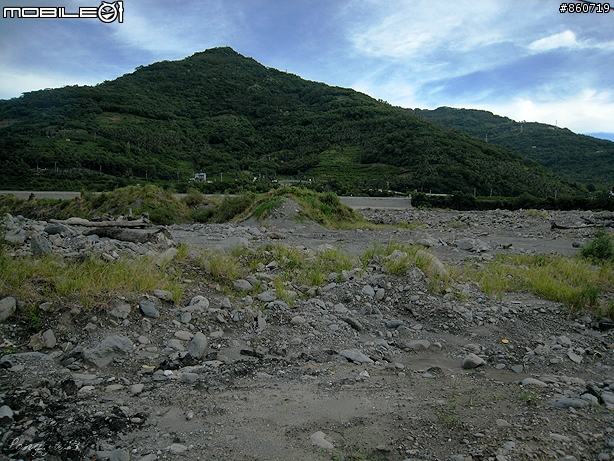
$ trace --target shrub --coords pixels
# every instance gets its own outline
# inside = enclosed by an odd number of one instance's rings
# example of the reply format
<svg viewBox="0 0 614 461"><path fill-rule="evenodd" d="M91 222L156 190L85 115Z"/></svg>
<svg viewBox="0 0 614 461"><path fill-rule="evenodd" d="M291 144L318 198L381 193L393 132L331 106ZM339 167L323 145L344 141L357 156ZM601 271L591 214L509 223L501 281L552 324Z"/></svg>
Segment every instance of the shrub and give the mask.
<svg viewBox="0 0 614 461"><path fill-rule="evenodd" d="M600 229L595 234L593 241L587 243L582 247L580 255L585 258L596 264L602 263L609 260L614 261L614 243L612 237L605 232L604 230Z"/></svg>

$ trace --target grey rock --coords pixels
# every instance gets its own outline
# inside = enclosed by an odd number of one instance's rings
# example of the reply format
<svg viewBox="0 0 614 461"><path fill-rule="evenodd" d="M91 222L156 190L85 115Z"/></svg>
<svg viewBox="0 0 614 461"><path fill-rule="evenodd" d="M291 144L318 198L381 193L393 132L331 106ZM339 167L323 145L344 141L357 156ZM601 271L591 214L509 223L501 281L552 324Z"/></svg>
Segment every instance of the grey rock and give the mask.
<svg viewBox="0 0 614 461"><path fill-rule="evenodd" d="M208 300L208 299L201 295L196 295L198 296L193 297L190 302L187 308L191 308L203 310L208 308L210 304Z"/></svg>
<svg viewBox="0 0 614 461"><path fill-rule="evenodd" d="M130 461L130 456L128 452L120 449L105 451L96 451L96 459L102 461Z"/></svg>
<svg viewBox="0 0 614 461"><path fill-rule="evenodd" d="M524 366L520 364L516 365L511 366L511 370L515 372L516 373L522 373L524 370Z"/></svg>
<svg viewBox="0 0 614 461"><path fill-rule="evenodd" d="M168 447L168 449L171 453L176 455L180 455L184 453L188 450L188 447L185 445L177 443L173 443L172 445Z"/></svg>
<svg viewBox="0 0 614 461"><path fill-rule="evenodd" d="M224 297L221 303L221 308L226 309L232 309L233 307L231 302L228 297Z"/></svg>
<svg viewBox="0 0 614 461"><path fill-rule="evenodd" d="M144 388L144 384L140 383L138 383L130 386L130 392L132 395L136 395L140 394L143 390Z"/></svg>
<svg viewBox="0 0 614 461"><path fill-rule="evenodd" d="M256 296L256 298L263 302L271 302L275 300L276 298L276 292L273 290L268 290Z"/></svg>
<svg viewBox="0 0 614 461"><path fill-rule="evenodd" d="M473 369L480 366L485 364L485 361L474 353L469 353L464 359L462 364L462 368L465 369Z"/></svg>
<svg viewBox="0 0 614 461"><path fill-rule="evenodd" d="M313 445L326 450L330 450L334 449L334 445L330 442L325 439L326 436L327 435L320 431L316 432L310 436L310 438L312 445Z"/></svg>
<svg viewBox="0 0 614 461"><path fill-rule="evenodd" d="M185 312L181 314L180 319L182 323L186 324L186 325L190 323L192 319L192 314L189 312Z"/></svg>
<svg viewBox="0 0 614 461"><path fill-rule="evenodd" d="M528 378L523 379L522 384L524 386L548 387L548 384L540 380L533 378L528 377Z"/></svg>
<svg viewBox="0 0 614 461"><path fill-rule="evenodd" d="M156 454L149 454L139 458L137 461L156 461L158 458Z"/></svg>
<svg viewBox="0 0 614 461"><path fill-rule="evenodd" d="M4 322L15 312L16 308L16 298L8 296L0 300L0 323Z"/></svg>
<svg viewBox="0 0 614 461"><path fill-rule="evenodd" d="M44 342L42 338L42 333L38 333L30 336L30 340L28 344L28 347L34 351L38 351L44 348Z"/></svg>
<svg viewBox="0 0 614 461"><path fill-rule="evenodd" d="M296 325L301 325L305 323L306 323L306 321L304 317L298 316L296 316L291 319L291 324Z"/></svg>
<svg viewBox="0 0 614 461"><path fill-rule="evenodd" d="M179 330L181 331L175 331L174 336L180 340L184 341L188 341L192 339L194 335L191 332L183 330Z"/></svg>
<svg viewBox="0 0 614 461"><path fill-rule="evenodd" d="M109 315L119 319L127 319L131 311L131 306L127 303L122 302L122 303L113 308L109 313Z"/></svg>
<svg viewBox="0 0 614 461"><path fill-rule="evenodd" d="M549 401L549 403L556 407L563 408L586 408L591 404L587 401L582 399L577 398L565 397L560 398L556 398Z"/></svg>
<svg viewBox="0 0 614 461"><path fill-rule="evenodd" d="M197 332L192 339L188 347L187 352L192 358L197 359L201 359L204 355L207 349L208 345L208 340L206 336L201 332Z"/></svg>
<svg viewBox="0 0 614 461"><path fill-rule="evenodd" d="M30 237L31 249L33 255L37 256L41 256L52 252L52 248L49 242L43 235L39 234L35 234Z"/></svg>
<svg viewBox="0 0 614 461"><path fill-rule="evenodd" d="M54 235L64 233L69 233L71 232L69 228L64 225L60 224L52 224L54 223L46 225L43 231L50 235Z"/></svg>
<svg viewBox="0 0 614 461"><path fill-rule="evenodd" d="M579 364L580 363L582 362L582 356L577 354L571 350L569 350L567 354L568 358L574 362Z"/></svg>
<svg viewBox="0 0 614 461"><path fill-rule="evenodd" d="M407 343L406 343L405 347L410 350L417 352L425 350L429 348L431 344L428 340L413 340Z"/></svg>
<svg viewBox="0 0 614 461"><path fill-rule="evenodd" d="M233 282L233 288L237 291L251 291L253 288L252 284L248 281L243 279L238 279Z"/></svg>
<svg viewBox="0 0 614 461"><path fill-rule="evenodd" d="M195 383L198 379L199 375L197 373L187 372L183 372L181 375L180 381L184 383Z"/></svg>
<svg viewBox="0 0 614 461"><path fill-rule="evenodd" d="M344 317L340 319L345 322L356 331L362 331L363 329L363 325L358 321L352 318L348 317Z"/></svg>
<svg viewBox="0 0 614 461"><path fill-rule="evenodd" d="M4 238L7 242L18 245L22 245L26 240L28 236L28 232L25 230L20 228L16 228L9 231L5 234Z"/></svg>
<svg viewBox="0 0 614 461"><path fill-rule="evenodd" d="M166 250L157 257L156 263L159 267L165 263L169 262L174 259L174 257L178 254L178 250L175 248L169 248Z"/></svg>
<svg viewBox="0 0 614 461"><path fill-rule="evenodd" d="M379 301L381 301L385 296L385 290L381 288L380 289L379 288L375 294L375 299Z"/></svg>
<svg viewBox="0 0 614 461"><path fill-rule="evenodd" d="M358 363L374 363L372 359L371 359L360 351L356 349L350 349L346 350L341 350L338 354L348 359Z"/></svg>
<svg viewBox="0 0 614 461"><path fill-rule="evenodd" d="M0 407L0 423L4 422L5 421L12 421L13 419L14 413L12 409L8 406L7 405L3 405L1 406Z"/></svg>
<svg viewBox="0 0 614 461"><path fill-rule="evenodd" d="M143 300L139 302L139 306L143 314L147 317L152 318L156 318L160 317L160 315L154 303L148 300Z"/></svg>
<svg viewBox="0 0 614 461"><path fill-rule="evenodd" d="M173 338L172 338L167 341L166 345L167 347L177 351L181 352L185 351L185 348L180 340Z"/></svg>
<svg viewBox="0 0 614 461"><path fill-rule="evenodd" d="M401 320L390 320L385 323L386 327L390 329L395 329L404 324L405 323Z"/></svg>
<svg viewBox="0 0 614 461"><path fill-rule="evenodd" d="M262 331L266 329L267 328L267 324L266 319L262 312L259 312L257 318L257 326L259 331Z"/></svg>
<svg viewBox="0 0 614 461"><path fill-rule="evenodd" d="M82 355L84 360L101 368L111 363L116 357L126 355L134 350L134 345L131 340L126 337L120 336L111 336L104 339L98 344L91 348L84 349Z"/></svg>
<svg viewBox="0 0 614 461"><path fill-rule="evenodd" d="M45 348L52 349L56 347L57 343L54 333L51 329L49 329L42 333L42 338L44 345Z"/></svg>
<svg viewBox="0 0 614 461"><path fill-rule="evenodd" d="M373 297L375 296L375 292L373 288L369 285L365 285L362 290L361 293L367 296Z"/></svg>
<svg viewBox="0 0 614 461"><path fill-rule="evenodd" d="M173 302L173 298L172 293L166 290L161 290L157 289L155 290L154 291L154 296L155 296L159 299L169 302Z"/></svg>

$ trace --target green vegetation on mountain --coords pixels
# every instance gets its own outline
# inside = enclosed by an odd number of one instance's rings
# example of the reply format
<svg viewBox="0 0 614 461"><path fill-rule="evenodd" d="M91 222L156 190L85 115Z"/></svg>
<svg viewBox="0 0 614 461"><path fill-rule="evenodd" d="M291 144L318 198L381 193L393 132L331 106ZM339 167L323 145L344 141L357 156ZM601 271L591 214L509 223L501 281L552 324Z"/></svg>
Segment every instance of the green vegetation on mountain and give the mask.
<svg viewBox="0 0 614 461"><path fill-rule="evenodd" d="M0 102L0 183L7 189L90 189L107 190L136 183L154 182L183 191L194 172L205 171L210 182L197 184L202 192L268 191L274 179L290 178L312 180L313 187L345 194L377 194L385 191L451 193L458 190L467 194L515 196L525 193L541 197L582 192L583 186L564 181L535 162L503 148L450 129L443 128L408 110L395 107L356 91L304 80L297 76L266 67L225 47L200 52L180 61L165 61L142 67L115 80L92 86L75 86L30 92L19 98Z"/></svg>
<svg viewBox="0 0 614 461"><path fill-rule="evenodd" d="M415 113L443 126L456 129L471 136L485 140L494 145L504 147L535 161L568 180L586 183L590 189L604 186L610 189L614 183L614 142L574 133L568 129L535 122L517 122L506 117L499 116L487 111L481 110L441 107L434 110L425 110L415 109Z"/></svg>

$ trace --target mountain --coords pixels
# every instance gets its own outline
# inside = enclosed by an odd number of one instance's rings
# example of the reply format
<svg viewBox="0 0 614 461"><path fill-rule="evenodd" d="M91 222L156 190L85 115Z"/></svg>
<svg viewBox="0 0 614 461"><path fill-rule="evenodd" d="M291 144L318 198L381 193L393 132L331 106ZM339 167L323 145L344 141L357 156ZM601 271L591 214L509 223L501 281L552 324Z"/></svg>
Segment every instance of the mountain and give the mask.
<svg viewBox="0 0 614 461"><path fill-rule="evenodd" d="M534 160L566 179L611 188L614 183L614 142L574 133L568 129L550 125L532 122L519 122L481 110L441 107L434 110L424 110L416 109L414 113L443 126L456 129L475 137L486 140L492 144L506 148Z"/></svg>
<svg viewBox="0 0 614 461"><path fill-rule="evenodd" d="M0 101L0 182L6 188L52 189L107 188L137 182L165 182L181 189L196 171L206 172L213 183L200 185L203 191L246 190L270 187L273 179L289 178L312 179L321 187L345 194L364 194L390 189L401 192L419 190L446 193L461 191L471 194L516 196L525 193L541 196L578 192L583 187L561 179L533 161L506 149L439 125L410 110L392 106L355 91L304 80L297 76L267 67L226 47L202 51L180 61L164 61L137 68L134 72L94 86L73 86L29 92L12 100Z"/></svg>

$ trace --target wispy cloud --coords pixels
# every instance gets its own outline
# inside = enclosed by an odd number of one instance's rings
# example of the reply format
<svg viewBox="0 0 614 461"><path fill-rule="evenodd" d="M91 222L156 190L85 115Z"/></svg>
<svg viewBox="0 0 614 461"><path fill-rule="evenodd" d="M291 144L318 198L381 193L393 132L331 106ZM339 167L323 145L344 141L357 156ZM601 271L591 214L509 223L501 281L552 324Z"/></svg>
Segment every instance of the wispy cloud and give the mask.
<svg viewBox="0 0 614 461"><path fill-rule="evenodd" d="M535 51L546 51L559 48L572 48L581 46L576 39L576 34L570 30L566 30L566 31L536 40L529 45L528 49Z"/></svg>

